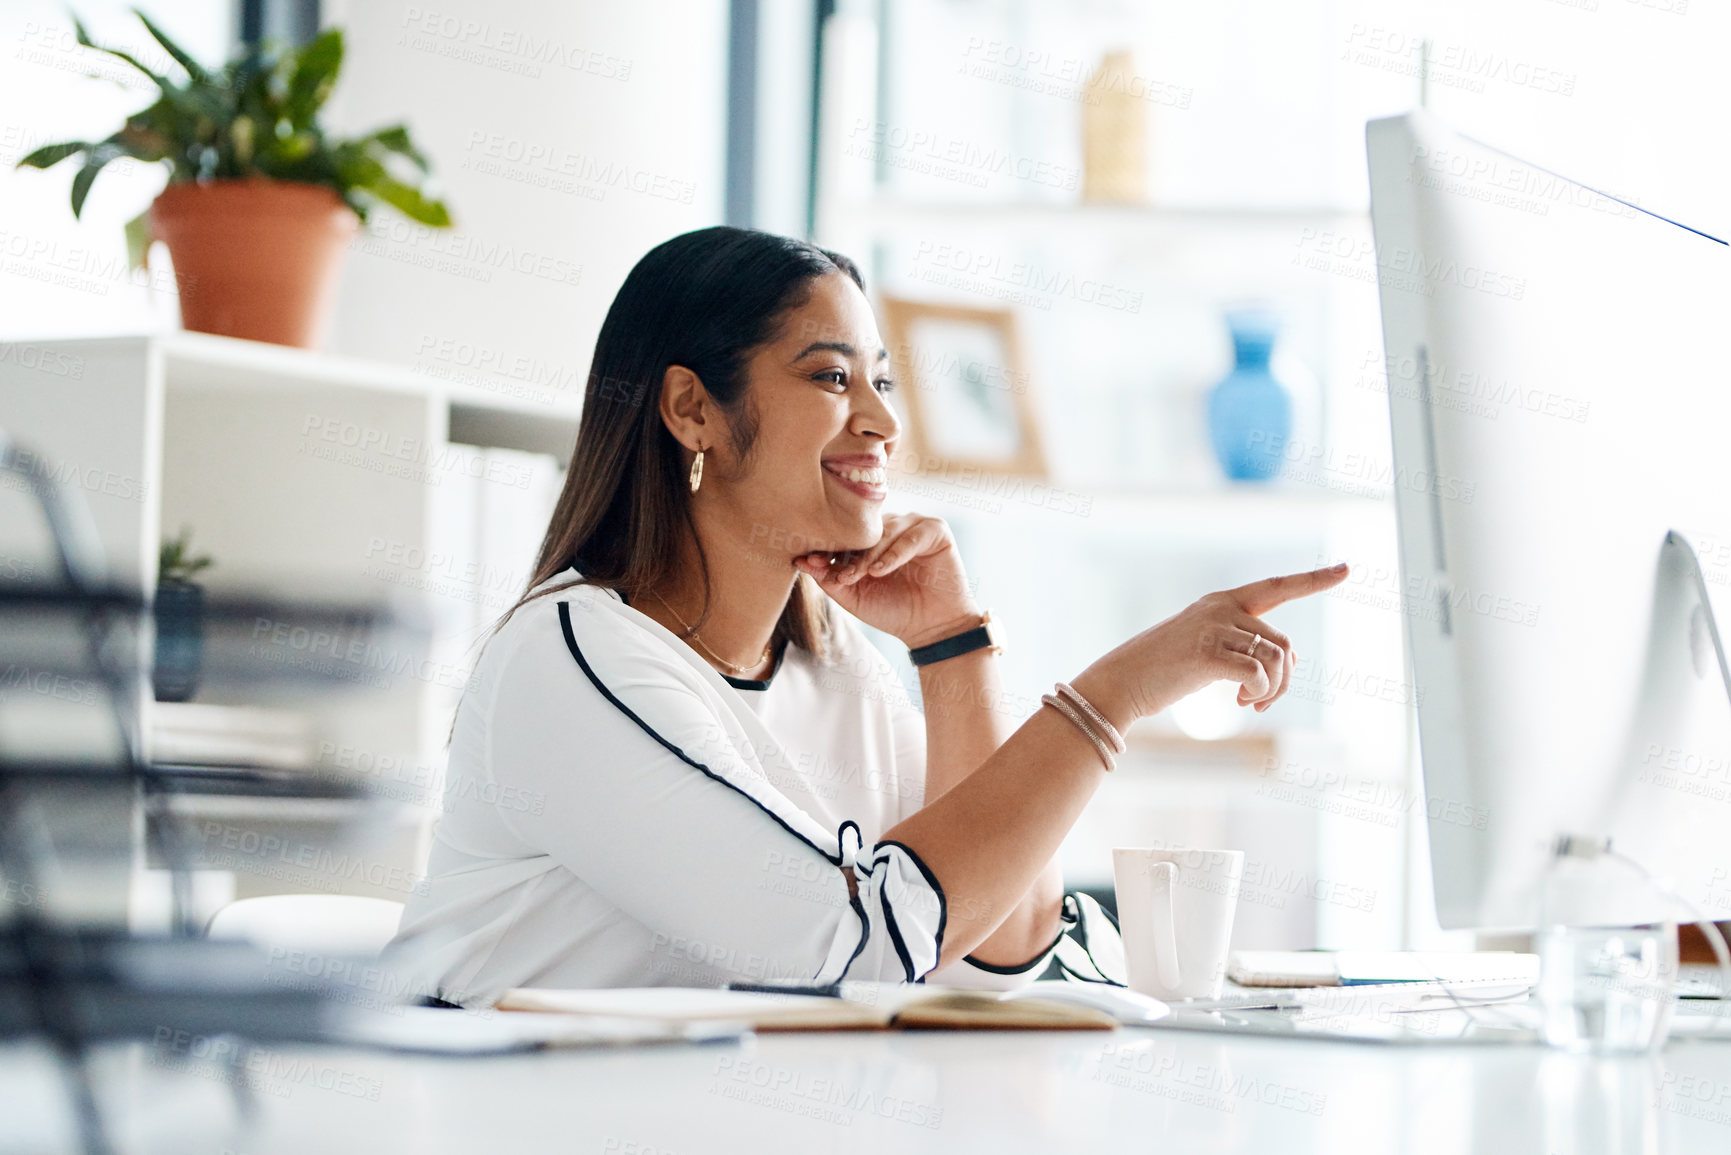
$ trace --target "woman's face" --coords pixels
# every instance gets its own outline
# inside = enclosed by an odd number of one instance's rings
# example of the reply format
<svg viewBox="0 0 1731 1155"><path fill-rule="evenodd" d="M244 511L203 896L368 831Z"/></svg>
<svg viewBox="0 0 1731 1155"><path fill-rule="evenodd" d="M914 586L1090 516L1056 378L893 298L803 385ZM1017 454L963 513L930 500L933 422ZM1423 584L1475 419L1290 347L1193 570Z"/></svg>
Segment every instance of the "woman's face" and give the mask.
<svg viewBox="0 0 1731 1155"><path fill-rule="evenodd" d="M702 486L693 504L720 519L729 535L755 554L789 561L806 553L861 549L875 544L882 536L882 504L887 494L887 463L902 429L885 396L891 388L889 360L865 295L846 275L829 274L812 281L809 301L784 316L778 337L756 351L747 364L746 403L756 422L755 438L743 463L734 458L726 441L716 484Z"/></svg>

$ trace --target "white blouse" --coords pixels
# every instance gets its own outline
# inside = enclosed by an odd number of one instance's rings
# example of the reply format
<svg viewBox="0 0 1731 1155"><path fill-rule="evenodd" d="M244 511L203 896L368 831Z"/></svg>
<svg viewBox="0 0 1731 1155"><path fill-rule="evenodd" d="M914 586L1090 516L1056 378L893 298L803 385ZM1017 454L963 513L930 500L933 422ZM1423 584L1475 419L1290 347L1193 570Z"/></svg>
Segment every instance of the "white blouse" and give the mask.
<svg viewBox="0 0 1731 1155"><path fill-rule="evenodd" d="M681 639L607 589L584 585L537 598L520 609L488 643L456 715L446 781L447 808L436 828L425 894L413 896L386 958L409 988L468 1006L489 1005L511 987L718 986L728 981L824 983L844 978L1002 988L1026 984L1044 970L1053 948L1017 968L1001 968L963 959L937 971L948 909L943 889L915 852L882 834L924 804L925 724L888 662L843 613L828 662L790 644L765 683L726 679ZM841 868L853 867L858 894L851 898ZM1066 923L1077 921L1073 898L1066 901Z"/></svg>

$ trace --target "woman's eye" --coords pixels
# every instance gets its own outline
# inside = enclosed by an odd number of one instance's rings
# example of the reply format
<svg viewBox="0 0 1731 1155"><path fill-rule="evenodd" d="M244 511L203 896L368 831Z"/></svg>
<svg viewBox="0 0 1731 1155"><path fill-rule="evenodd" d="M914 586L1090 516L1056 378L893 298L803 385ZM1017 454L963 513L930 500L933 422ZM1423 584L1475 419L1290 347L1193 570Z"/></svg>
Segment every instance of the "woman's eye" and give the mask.
<svg viewBox="0 0 1731 1155"><path fill-rule="evenodd" d="M833 369L816 374L814 379L836 386L839 391L845 391L847 387L847 375L845 370L839 369Z"/></svg>
<svg viewBox="0 0 1731 1155"><path fill-rule="evenodd" d="M875 386L880 393L888 393L894 391L896 387L894 380L887 377L877 379L874 383Z"/></svg>

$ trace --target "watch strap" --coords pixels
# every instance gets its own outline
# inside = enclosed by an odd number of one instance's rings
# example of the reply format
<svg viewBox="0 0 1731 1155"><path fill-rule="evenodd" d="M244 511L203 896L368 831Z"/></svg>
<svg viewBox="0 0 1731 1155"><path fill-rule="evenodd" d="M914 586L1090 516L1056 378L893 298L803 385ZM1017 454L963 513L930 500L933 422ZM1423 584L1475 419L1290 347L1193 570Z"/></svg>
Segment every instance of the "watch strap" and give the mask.
<svg viewBox="0 0 1731 1155"><path fill-rule="evenodd" d="M991 628L990 614L986 612L980 625L925 646L909 650L909 659L916 668L986 648L997 648L998 644Z"/></svg>

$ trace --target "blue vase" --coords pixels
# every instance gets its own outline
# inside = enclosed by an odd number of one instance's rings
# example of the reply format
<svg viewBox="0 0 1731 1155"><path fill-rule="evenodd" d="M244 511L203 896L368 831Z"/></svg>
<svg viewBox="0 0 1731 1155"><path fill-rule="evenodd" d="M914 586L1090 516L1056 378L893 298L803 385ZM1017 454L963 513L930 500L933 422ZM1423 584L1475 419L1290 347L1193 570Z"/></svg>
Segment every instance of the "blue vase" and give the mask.
<svg viewBox="0 0 1731 1155"><path fill-rule="evenodd" d="M1211 391L1209 399L1210 434L1215 453L1229 479L1241 481L1267 481L1279 473L1292 427L1291 397L1270 371L1270 357L1280 327L1276 318L1264 312L1228 313L1227 320L1235 351L1235 367Z"/></svg>

